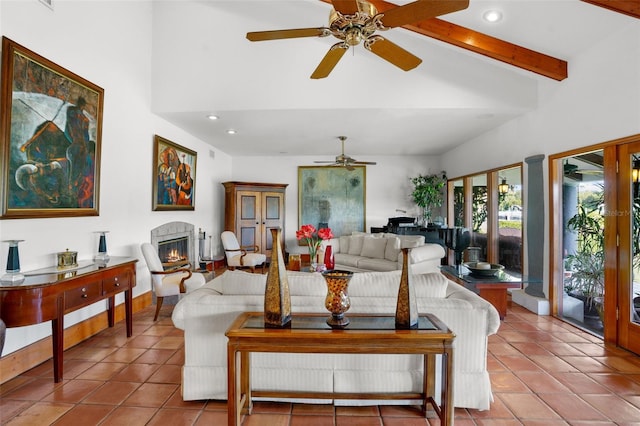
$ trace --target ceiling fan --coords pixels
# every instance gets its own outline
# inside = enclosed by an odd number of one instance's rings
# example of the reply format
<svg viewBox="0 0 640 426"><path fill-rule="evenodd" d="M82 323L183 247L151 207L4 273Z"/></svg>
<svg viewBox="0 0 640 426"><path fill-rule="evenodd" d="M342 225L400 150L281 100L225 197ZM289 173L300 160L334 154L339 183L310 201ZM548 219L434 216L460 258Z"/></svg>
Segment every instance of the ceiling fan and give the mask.
<svg viewBox="0 0 640 426"><path fill-rule="evenodd" d="M354 170L353 165L376 165L376 162L372 162L358 161L349 156L345 155L344 150L344 143L347 138L346 136L338 136L338 138L342 144L342 150L341 154L335 157L335 161L313 161L316 163L330 163L336 166L342 166L350 171Z"/></svg>
<svg viewBox="0 0 640 426"><path fill-rule="evenodd" d="M248 32L246 38L251 41L261 41L292 38L311 37L324 37L332 35L342 41L332 45L311 76L313 80L327 77L350 46L357 46L361 41L366 49L405 71L411 70L420 64L422 60L404 49L379 35L375 34L376 31L382 31L468 8L469 0L419 0L387 10L383 13L379 13L374 5L364 0L332 0L333 8L329 15L329 27L290 29L253 32Z"/></svg>

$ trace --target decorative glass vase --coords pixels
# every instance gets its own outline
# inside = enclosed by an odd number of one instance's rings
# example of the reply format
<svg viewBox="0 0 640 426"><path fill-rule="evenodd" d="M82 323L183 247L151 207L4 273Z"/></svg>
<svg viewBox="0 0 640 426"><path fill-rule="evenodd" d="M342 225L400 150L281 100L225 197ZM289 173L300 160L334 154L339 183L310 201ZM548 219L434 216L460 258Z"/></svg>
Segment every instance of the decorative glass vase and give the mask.
<svg viewBox="0 0 640 426"><path fill-rule="evenodd" d="M415 294L415 290L412 284L410 266L410 248L403 248L403 265L398 293L395 320L395 325L396 329L410 329L418 327L418 315L417 302Z"/></svg>
<svg viewBox="0 0 640 426"><path fill-rule="evenodd" d="M271 228L272 243L271 260L266 280L264 303L264 319L265 327L286 327L290 325L291 319L291 303L287 272L286 269L280 241L281 230L277 228Z"/></svg>
<svg viewBox="0 0 640 426"><path fill-rule="evenodd" d="M327 245L325 249L324 258L324 264L327 270L333 270L335 266L335 261L331 245Z"/></svg>
<svg viewBox="0 0 640 426"><path fill-rule="evenodd" d="M350 307L350 299L347 291L349 282L353 275L352 271L333 270L329 270L322 273L327 285L327 294L325 300L325 307L332 315L326 320L327 324L333 328L344 328L350 323L349 319L345 317L345 313Z"/></svg>

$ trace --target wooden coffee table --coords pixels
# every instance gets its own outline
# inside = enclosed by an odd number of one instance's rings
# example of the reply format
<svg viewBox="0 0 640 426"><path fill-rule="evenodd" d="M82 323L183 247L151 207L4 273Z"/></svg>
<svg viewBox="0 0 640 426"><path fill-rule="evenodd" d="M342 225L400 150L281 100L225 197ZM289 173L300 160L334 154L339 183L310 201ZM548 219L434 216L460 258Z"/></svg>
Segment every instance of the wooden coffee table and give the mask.
<svg viewBox="0 0 640 426"><path fill-rule="evenodd" d="M350 325L344 330L332 330L325 322L329 314L293 314L290 328L265 328L263 312L247 312L239 315L226 332L228 339L227 357L228 361L228 425L241 425L241 413L252 414L252 396L286 398L351 399L384 399L388 400L419 399L423 401L422 406L423 414L427 416L427 407L431 405L443 425L453 424L453 342L455 335L439 320L431 314L420 315L419 329L395 330L395 316L349 314ZM374 393L312 392L252 390L250 380L250 356L253 352L300 353L402 354L419 354L424 356L424 367L423 388L422 392ZM442 355L441 401L439 406L435 401L435 357L438 353Z"/></svg>

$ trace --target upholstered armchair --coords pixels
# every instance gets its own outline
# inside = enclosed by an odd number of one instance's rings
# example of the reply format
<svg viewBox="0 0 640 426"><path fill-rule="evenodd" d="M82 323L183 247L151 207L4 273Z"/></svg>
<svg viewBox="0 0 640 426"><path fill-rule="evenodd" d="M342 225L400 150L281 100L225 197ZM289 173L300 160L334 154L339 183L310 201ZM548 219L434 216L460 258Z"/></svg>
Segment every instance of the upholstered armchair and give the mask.
<svg viewBox="0 0 640 426"><path fill-rule="evenodd" d="M254 273L256 267L261 265L263 274L266 261L266 255L258 252L260 247L256 246L240 246L234 233L230 231L223 231L221 235L222 244L225 251L227 266L230 270L234 270L236 268L249 268Z"/></svg>
<svg viewBox="0 0 640 426"><path fill-rule="evenodd" d="M204 285L206 281L203 275L198 273L194 273L186 267L167 271L164 270L156 249L151 243L142 243L141 250L151 275L152 286L157 300L154 321L156 321L163 303L164 297L183 294L196 289Z"/></svg>

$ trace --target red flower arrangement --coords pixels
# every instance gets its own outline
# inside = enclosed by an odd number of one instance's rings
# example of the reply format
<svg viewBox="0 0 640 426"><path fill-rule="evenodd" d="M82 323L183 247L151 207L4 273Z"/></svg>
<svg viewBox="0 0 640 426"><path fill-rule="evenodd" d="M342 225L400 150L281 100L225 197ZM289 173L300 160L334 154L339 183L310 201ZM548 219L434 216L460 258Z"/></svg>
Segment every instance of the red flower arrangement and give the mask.
<svg viewBox="0 0 640 426"><path fill-rule="evenodd" d="M318 230L311 224L302 225L296 233L296 238L299 240L305 240L309 248L310 260L313 264L318 261L317 256L317 251L323 240L328 240L334 237L331 228L322 228Z"/></svg>

